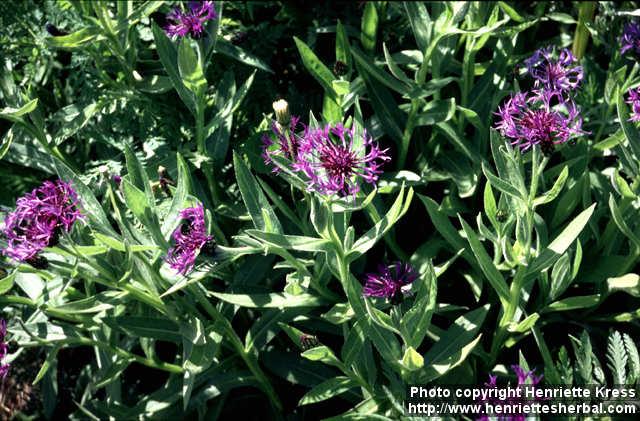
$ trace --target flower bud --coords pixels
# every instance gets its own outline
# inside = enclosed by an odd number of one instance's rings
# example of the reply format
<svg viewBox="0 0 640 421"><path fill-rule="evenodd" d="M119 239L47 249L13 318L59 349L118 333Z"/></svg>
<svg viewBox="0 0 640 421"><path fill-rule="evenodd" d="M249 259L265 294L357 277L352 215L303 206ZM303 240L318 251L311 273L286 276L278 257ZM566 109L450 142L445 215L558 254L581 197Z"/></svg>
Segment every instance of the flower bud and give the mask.
<svg viewBox="0 0 640 421"><path fill-rule="evenodd" d="M289 111L289 107L287 101L283 99L277 101L272 104L278 124L283 127L288 127L291 117Z"/></svg>

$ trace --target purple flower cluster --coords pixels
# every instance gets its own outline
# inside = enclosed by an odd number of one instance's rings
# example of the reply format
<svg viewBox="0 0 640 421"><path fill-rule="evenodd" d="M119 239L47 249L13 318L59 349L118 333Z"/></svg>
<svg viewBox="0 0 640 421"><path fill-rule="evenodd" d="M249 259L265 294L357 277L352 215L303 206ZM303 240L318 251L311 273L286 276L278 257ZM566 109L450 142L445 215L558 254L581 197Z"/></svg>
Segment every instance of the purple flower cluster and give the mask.
<svg viewBox="0 0 640 421"><path fill-rule="evenodd" d="M341 196L355 195L360 189L358 179L362 179L371 184L375 184L382 172L380 166L391 158L386 154L387 149L381 150L375 141L364 131L360 134L356 133L355 128L347 129L340 123L334 126L327 125L322 128L316 128L306 127L304 134L299 140L297 158L293 165L294 169L304 174L308 179L308 190L327 195L337 194Z"/></svg>
<svg viewBox="0 0 640 421"><path fill-rule="evenodd" d="M217 17L213 1L190 1L187 10L177 7L165 17L169 22L164 28L165 32L172 37L184 37L190 34L192 38L199 38L202 36L206 22Z"/></svg>
<svg viewBox="0 0 640 421"><path fill-rule="evenodd" d="M536 94L516 93L508 99L496 114L500 116L500 120L496 126L501 135L511 140L511 144L519 146L523 151L539 144L544 151L552 151L554 145L565 143L573 137L586 133L582 130L582 118L578 109L572 101L565 101L561 106L562 110L551 106L551 99L552 93L547 93L542 96Z"/></svg>
<svg viewBox="0 0 640 421"><path fill-rule="evenodd" d="M631 105L632 111L631 117L628 119L631 121L636 122L640 121L640 87L635 89L630 89L628 92L628 98L626 102Z"/></svg>
<svg viewBox="0 0 640 421"><path fill-rule="evenodd" d="M53 182L47 180L39 187L17 200L15 210L5 217L3 233L9 245L1 253L18 261L31 261L44 248L56 244L62 231L69 232L77 219L82 218L82 214L78 209L78 197L71 185L61 180Z"/></svg>
<svg viewBox="0 0 640 421"><path fill-rule="evenodd" d="M388 298L394 300L401 299L403 295L409 292L412 283L417 279L419 275L410 264L400 262L396 262L389 266L379 265L378 269L378 273L370 273L366 275L365 284L363 288L363 295L370 297Z"/></svg>
<svg viewBox="0 0 640 421"><path fill-rule="evenodd" d="M536 376L534 370L526 371L518 365L512 365L511 367L517 378L517 386L530 387L534 387L542 380L543 376ZM476 421L489 421L490 419L494 419L498 421L525 421L527 418L527 414L516 414L518 415L513 415L489 418L486 414L480 417ZM502 404L507 403L515 404L519 403L523 404L528 402L525 398L513 398L502 401L493 398L482 401L493 404L502 403ZM497 376L489 375L489 381L483 384L487 388L497 388Z"/></svg>
<svg viewBox="0 0 640 421"><path fill-rule="evenodd" d="M212 236L207 235L204 214L204 210L202 204L198 206L184 209L180 212L180 216L183 220L179 227L173 232L172 237L175 244L168 252L166 259L171 268L184 275L191 271L195 263L196 258L202 248L213 240Z"/></svg>
<svg viewBox="0 0 640 421"><path fill-rule="evenodd" d="M8 346L5 340L7 331L6 328L6 320L0 320L0 379L4 379L8 373L10 366L9 364L3 364L3 360L4 360L8 352Z"/></svg>
<svg viewBox="0 0 640 421"><path fill-rule="evenodd" d="M278 122L273 121L271 126L272 134L265 134L262 138L262 154L265 164L273 166L273 172L280 172L279 168L273 164L272 156L282 156L295 162L297 156L299 140L295 132L299 124L299 117L295 116L291 116L288 128L283 128Z"/></svg>
<svg viewBox="0 0 640 421"><path fill-rule="evenodd" d="M555 47L546 47L538 50L524 62L527 72L534 80L533 89L529 92L520 92L513 94L498 110L497 114L500 118L495 127L501 135L510 140L512 145L517 145L523 152L538 144L545 154L551 153L556 145L563 143L583 134L581 112L574 102L573 95L582 82L584 69L576 64L577 60L568 49L561 49L556 59Z"/></svg>
<svg viewBox="0 0 640 421"><path fill-rule="evenodd" d="M578 88L582 81L583 77L583 70L581 66L576 65L577 60L568 49L561 49L556 60L554 57L555 47L540 48L528 59L524 63L528 73L534 80L534 91L548 95L561 97Z"/></svg>
<svg viewBox="0 0 640 421"><path fill-rule="evenodd" d="M620 40L621 46L620 54L624 54L631 50L636 53L634 54L640 55L640 24L637 22L630 22L625 25L623 29L623 33Z"/></svg>

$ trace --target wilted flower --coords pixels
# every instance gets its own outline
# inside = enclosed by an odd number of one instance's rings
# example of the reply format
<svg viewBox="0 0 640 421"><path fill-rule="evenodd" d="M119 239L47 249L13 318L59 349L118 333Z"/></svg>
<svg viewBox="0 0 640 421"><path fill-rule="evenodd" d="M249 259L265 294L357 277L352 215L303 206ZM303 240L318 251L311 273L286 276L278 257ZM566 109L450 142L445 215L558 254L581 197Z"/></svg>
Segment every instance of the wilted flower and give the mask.
<svg viewBox="0 0 640 421"><path fill-rule="evenodd" d="M328 195L338 194L342 196L355 195L360 189L358 179L361 178L368 183L375 184L382 172L380 168L383 162L390 160L390 156L386 155L387 149L381 150L373 139L364 130L357 134L355 128L347 129L340 123L335 126L328 125L323 128L315 128L307 127L303 136L300 140L297 160L294 164L294 169L303 173L309 178L308 190Z"/></svg>
<svg viewBox="0 0 640 421"><path fill-rule="evenodd" d="M378 273L370 273L366 275L365 284L363 288L363 295L370 297L388 298L394 301L402 300L403 295L408 293L411 288L411 284L417 279L419 275L410 264L400 262L396 262L390 266L378 265Z"/></svg>
<svg viewBox="0 0 640 421"><path fill-rule="evenodd" d="M566 93L577 88L580 84L583 78L583 71L582 67L575 64L578 61L568 49L561 49L558 55L558 59L554 58L554 47L546 47L538 50L528 59L524 63L528 73L535 79L534 88L538 90L542 90L552 95L561 96Z"/></svg>
<svg viewBox="0 0 640 421"><path fill-rule="evenodd" d="M566 142L574 136L578 136L587 133L582 130L582 118L579 110L572 101L567 100L555 107L550 105L552 93L532 94L519 93L512 95L496 113L501 118L496 127L502 135L510 139L512 145L518 145L522 150L526 150L539 143L544 153L552 151L555 145ZM560 109L564 109L563 113Z"/></svg>
<svg viewBox="0 0 640 421"><path fill-rule="evenodd" d="M628 92L628 99L626 102L631 105L632 111L631 117L628 120L636 122L640 121L640 88L635 89L630 89Z"/></svg>
<svg viewBox="0 0 640 421"><path fill-rule="evenodd" d="M218 16L215 10L213 1L190 1L188 5L188 9L184 10L178 7L174 8L165 18L169 22L164 28L165 32L170 36L175 37L183 37L190 34L192 38L199 38L202 36L206 22Z"/></svg>
<svg viewBox="0 0 640 421"><path fill-rule="evenodd" d="M621 46L621 54L625 54L627 51L632 50L637 54L640 54L640 24L637 22L630 22L625 25L623 29L623 33L620 40Z"/></svg>
<svg viewBox="0 0 640 421"><path fill-rule="evenodd" d="M195 263L195 260L201 249L214 240L212 236L207 235L204 214L204 210L202 204L198 206L184 209L180 212L180 216L183 220L179 227L173 232L172 237L175 244L168 252L166 259L171 268L184 275L192 269Z"/></svg>
<svg viewBox="0 0 640 421"><path fill-rule="evenodd" d="M56 182L46 181L39 187L17 200L15 210L5 217L3 233L8 243L7 248L3 250L3 254L19 261L31 261L44 248L56 244L61 233L70 231L75 221L82 216L78 208L78 197L70 184L58 179Z"/></svg>
<svg viewBox="0 0 640 421"><path fill-rule="evenodd" d="M8 364L2 364L8 352L8 346L5 340L7 331L6 330L6 320L0 320L0 379L4 379L8 373L10 365Z"/></svg>

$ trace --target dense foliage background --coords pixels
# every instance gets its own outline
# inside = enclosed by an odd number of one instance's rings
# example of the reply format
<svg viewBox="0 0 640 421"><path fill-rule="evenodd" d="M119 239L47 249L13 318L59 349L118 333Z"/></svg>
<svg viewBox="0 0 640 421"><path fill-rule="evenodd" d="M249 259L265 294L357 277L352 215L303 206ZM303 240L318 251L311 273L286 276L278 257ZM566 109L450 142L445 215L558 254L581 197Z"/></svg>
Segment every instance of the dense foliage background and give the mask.
<svg viewBox="0 0 640 421"><path fill-rule="evenodd" d="M621 52L621 34L640 14L636 2L215 2L217 17L208 21L202 37L168 37L163 30L166 14L185 2L26 0L5 5L0 13L0 102L0 203L4 218L16 207L16 200L48 180L65 180L77 191L84 218L42 253L39 265L0 256L0 311L7 324L9 372L0 386L0 416L95 419L218 417L310 419L335 417L397 419L402 417L406 383L481 384L496 373L501 384L517 382L512 365L535 371L548 384L631 384L640 381L640 360L637 349L640 285L639 164L640 136L627 93L639 85L637 51ZM265 163L262 146L275 124L272 102L286 98L291 113L311 128L344 123L360 135L364 129L390 157L376 186L362 182L357 195L325 195L307 188L309 181L284 155ZM495 129L498 108L513 93L535 88L523 64L538 48L570 49L585 75L573 99L580 110L584 134L548 150L515 148ZM168 268L164 259L181 224L179 210L202 203L215 248L199 255L195 269L183 276ZM368 274L395 262L410 263L418 274L410 294L384 298L365 297L360 290Z"/></svg>

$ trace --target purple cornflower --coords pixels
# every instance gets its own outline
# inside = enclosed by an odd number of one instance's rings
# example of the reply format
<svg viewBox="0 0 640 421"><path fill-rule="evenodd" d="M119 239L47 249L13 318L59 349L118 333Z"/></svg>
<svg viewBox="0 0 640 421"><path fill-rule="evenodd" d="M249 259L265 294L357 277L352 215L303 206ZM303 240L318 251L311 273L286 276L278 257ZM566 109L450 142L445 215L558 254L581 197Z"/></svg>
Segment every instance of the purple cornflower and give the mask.
<svg viewBox="0 0 640 421"><path fill-rule="evenodd" d="M15 210L7 215L4 222L3 234L7 239L8 245L1 253L21 262L33 260L42 249L56 244L62 231L69 232L77 219L82 218L82 215L78 209L78 197L71 185L61 180L53 182L47 180L39 187L17 200Z"/></svg>
<svg viewBox="0 0 640 421"><path fill-rule="evenodd" d="M0 379L4 379L8 373L10 366L9 364L3 364L3 360L4 360L8 352L8 346L5 340L7 331L6 330L6 320L0 320Z"/></svg>
<svg viewBox="0 0 640 421"><path fill-rule="evenodd" d="M554 145L565 143L574 136L578 136L587 133L582 130L582 118L579 110L571 100L560 102L559 107L564 109L565 113L550 104L554 93L548 92L539 92L534 94L518 93L511 96L498 110L496 114L500 116L500 120L495 127L504 136L510 139L512 145L518 145L523 151L539 144L544 152L549 152L553 150Z"/></svg>
<svg viewBox="0 0 640 421"><path fill-rule="evenodd" d="M518 365L512 365L511 367L517 378L517 386L534 387L542 380L543 375L537 376L534 374L534 370L526 371ZM500 400L499 398L489 398L485 400L480 400L480 402L484 402L495 405L496 404L509 404L513 405L518 404L528 404L532 403L532 399L528 399L524 398L508 398L504 400ZM488 421L492 419L499 421L525 421L528 417L524 414L515 414L517 415L499 416L492 415L490 419L489 415L484 415L476 419L476 421ZM497 376L489 375L489 381L483 384L487 388L497 388Z"/></svg>
<svg viewBox="0 0 640 421"><path fill-rule="evenodd" d="M632 111L629 121L637 122L640 121L640 87L635 89L630 89L628 92L628 98L626 102L631 105Z"/></svg>
<svg viewBox="0 0 640 421"><path fill-rule="evenodd" d="M271 128L272 134L265 134L262 138L262 154L265 164L273 166L273 172L279 172L280 170L273 162L272 156L282 156L295 162L298 149L298 138L295 132L299 123L299 117L295 116L291 116L289 124L288 130L284 129L278 122L273 121Z"/></svg>
<svg viewBox="0 0 640 421"><path fill-rule="evenodd" d="M204 210L202 204L195 207L183 209L180 213L180 217L184 220L172 235L175 245L168 252L166 259L171 268L184 275L188 273L193 267L197 256L202 248L213 240L212 236L207 235L204 214Z"/></svg>
<svg viewBox="0 0 640 421"><path fill-rule="evenodd" d="M371 297L387 298L396 301L402 298L402 296L410 291L411 285L418 277L418 274L410 264L400 262L396 262L390 266L378 265L378 273L370 273L366 275L365 284L363 288L363 295Z"/></svg>
<svg viewBox="0 0 640 421"><path fill-rule="evenodd" d="M386 154L387 149L381 150L373 139L364 130L361 135L356 133L355 128L347 129L340 123L333 127L328 125L323 128L316 128L306 127L303 137L299 140L297 160L292 168L305 174L308 179L308 190L327 195L339 194L340 196L355 195L360 189L358 177L371 184L375 184L381 171L380 166L391 158Z"/></svg>
<svg viewBox="0 0 640 421"><path fill-rule="evenodd" d="M623 29L623 33L620 39L621 47L620 53L624 55L627 51L632 50L637 54L640 55L640 24L636 21L625 24Z"/></svg>
<svg viewBox="0 0 640 421"><path fill-rule="evenodd" d="M535 79L534 85L534 89L541 90L560 97L565 94L577 88L580 84L583 78L583 68L574 64L578 61L568 49L561 49L558 55L558 59L554 58L554 47L540 48L528 59L524 63L528 73Z"/></svg>
<svg viewBox="0 0 640 421"><path fill-rule="evenodd" d="M200 38L204 31L204 27L206 22L217 17L213 1L190 1L187 10L177 7L172 10L166 17L169 22L164 28L165 32L172 37L183 37L189 35L193 38Z"/></svg>

